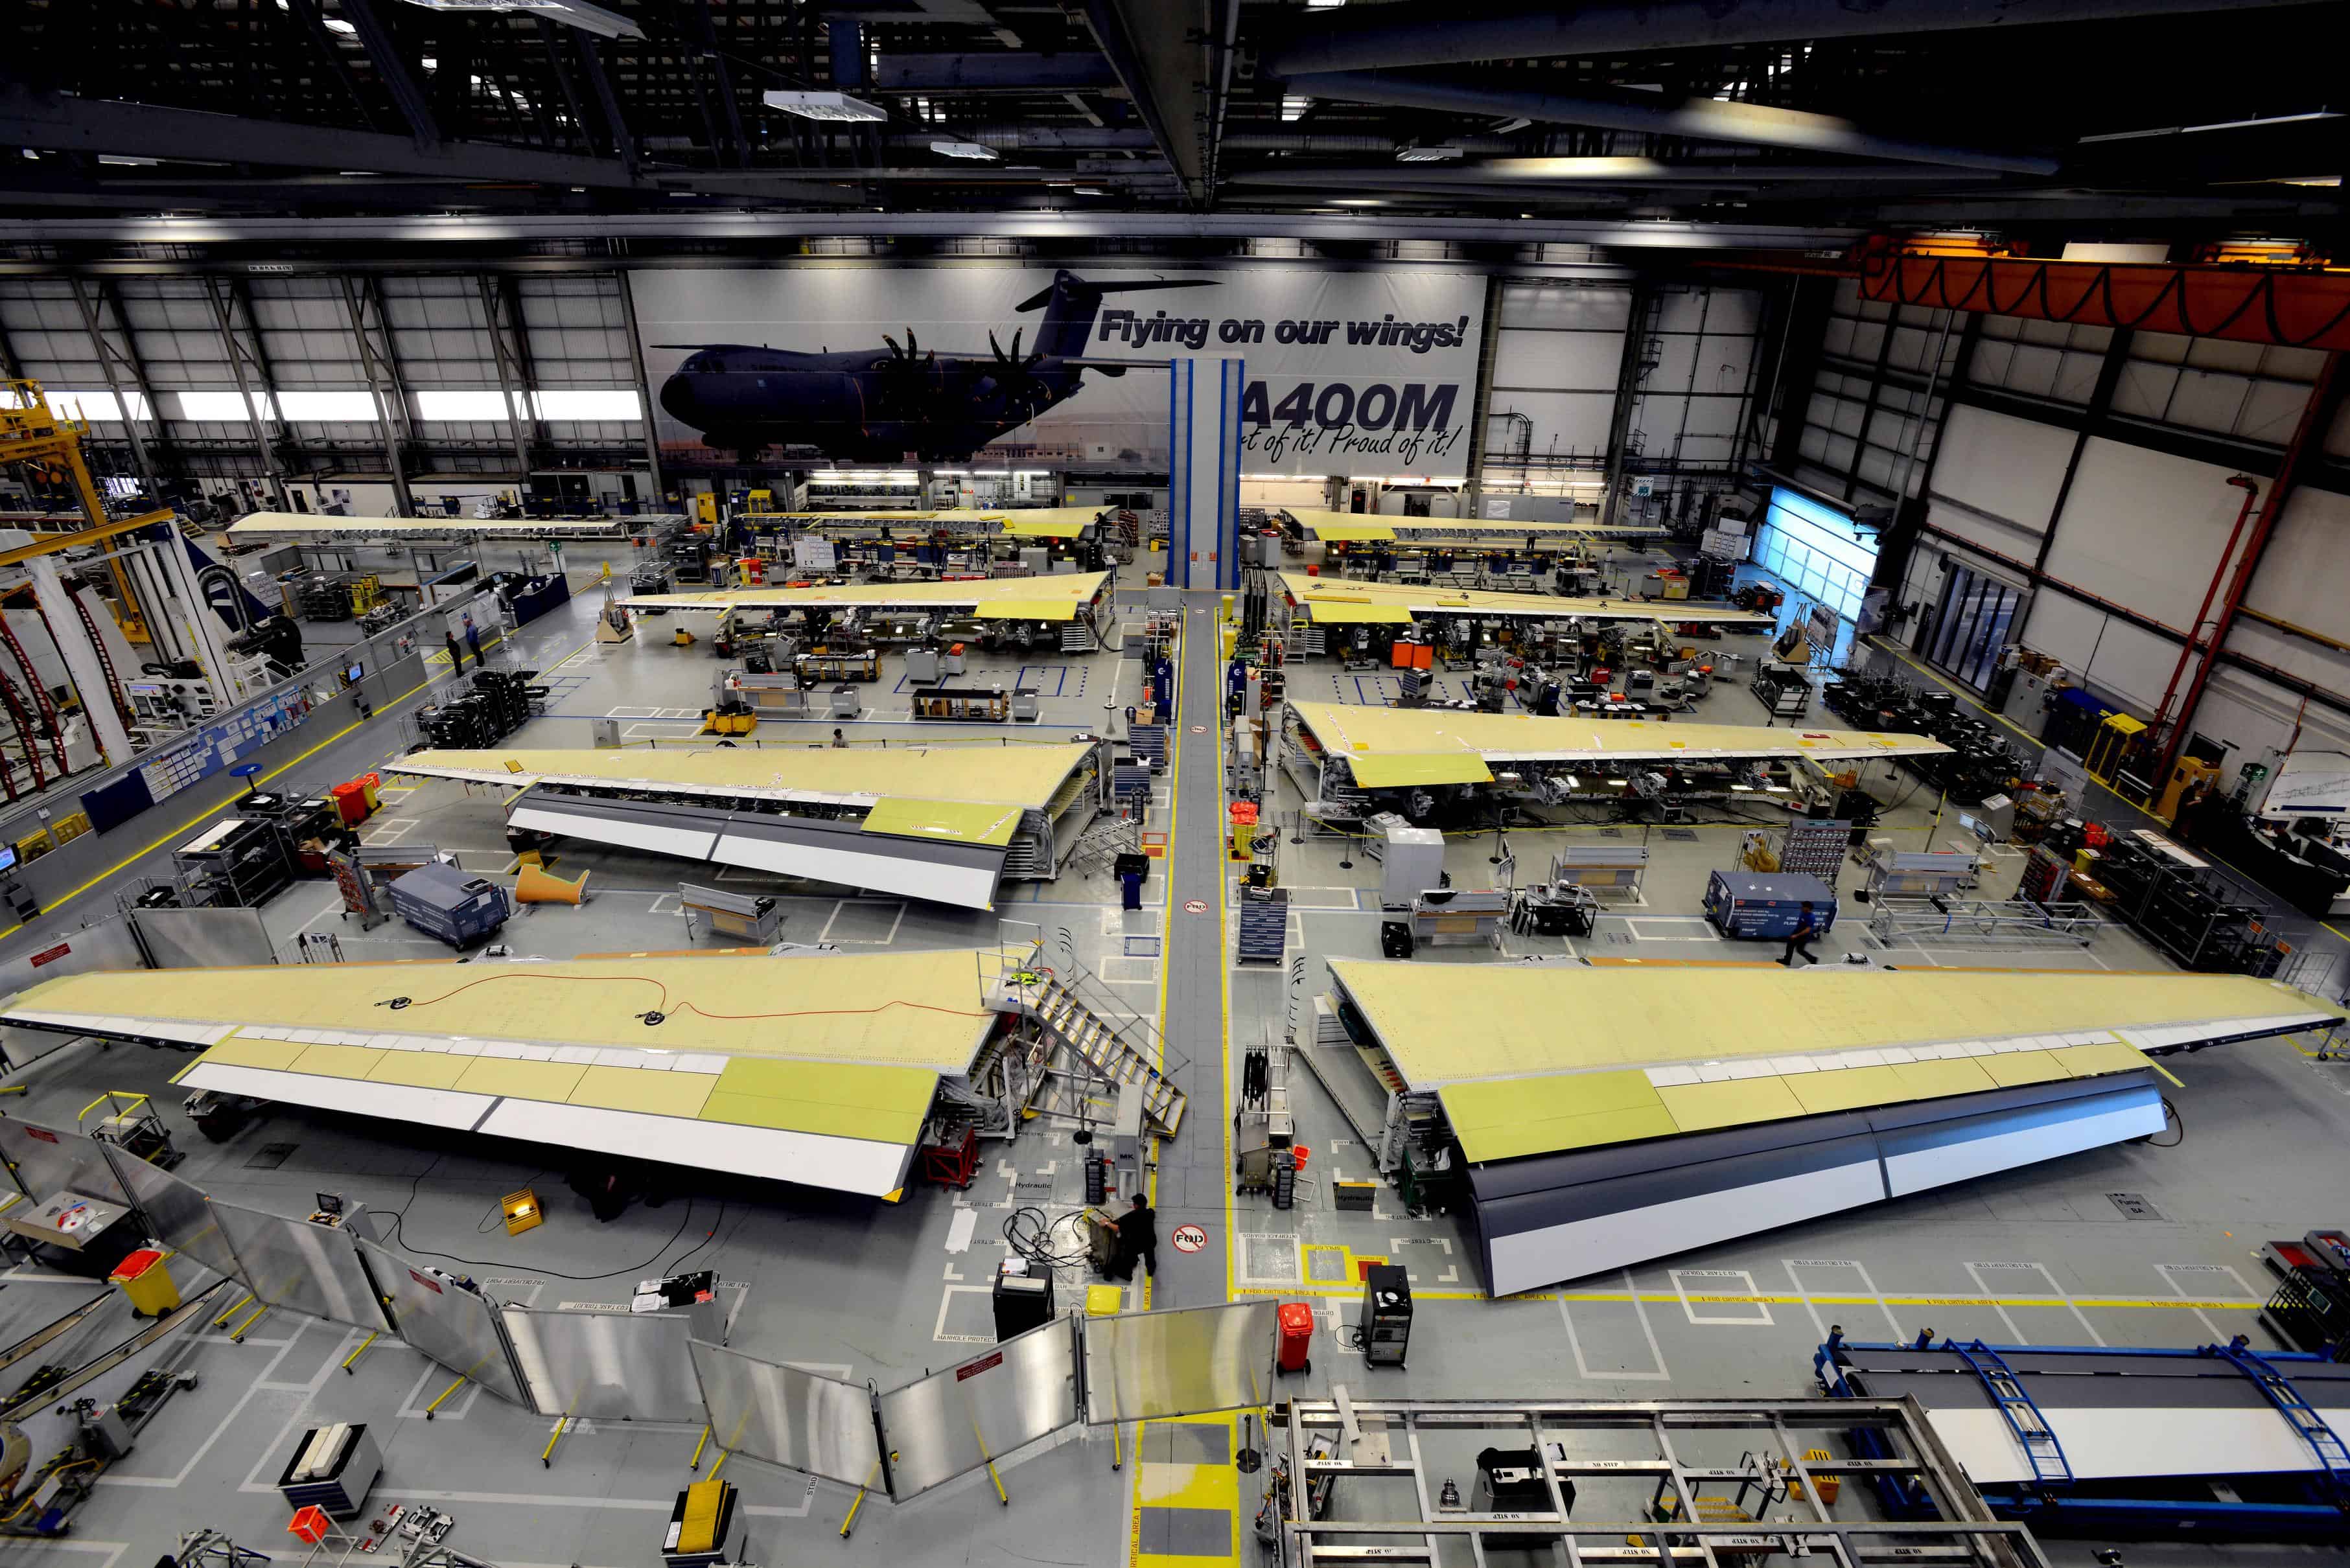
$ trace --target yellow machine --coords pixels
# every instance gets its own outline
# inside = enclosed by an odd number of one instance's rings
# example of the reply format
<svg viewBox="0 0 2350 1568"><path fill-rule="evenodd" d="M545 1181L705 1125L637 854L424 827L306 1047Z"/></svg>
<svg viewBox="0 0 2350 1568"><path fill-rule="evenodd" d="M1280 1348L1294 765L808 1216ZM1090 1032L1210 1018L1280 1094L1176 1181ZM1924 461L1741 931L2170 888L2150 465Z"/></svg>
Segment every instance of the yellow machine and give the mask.
<svg viewBox="0 0 2350 1568"><path fill-rule="evenodd" d="M2116 712L2107 715L2090 743L2085 760L2085 770L2100 782L2112 788L2116 776L2133 759L2134 753L2148 726L2130 715Z"/></svg>
<svg viewBox="0 0 2350 1568"><path fill-rule="evenodd" d="M2155 810L2155 815L2174 822L2184 805L2202 789L2216 783L2220 771L2219 764L2183 755L2175 762Z"/></svg>
<svg viewBox="0 0 2350 1568"><path fill-rule="evenodd" d="M544 1222L543 1210L533 1189L525 1188L503 1198L501 1207L506 1231L511 1237L539 1226Z"/></svg>

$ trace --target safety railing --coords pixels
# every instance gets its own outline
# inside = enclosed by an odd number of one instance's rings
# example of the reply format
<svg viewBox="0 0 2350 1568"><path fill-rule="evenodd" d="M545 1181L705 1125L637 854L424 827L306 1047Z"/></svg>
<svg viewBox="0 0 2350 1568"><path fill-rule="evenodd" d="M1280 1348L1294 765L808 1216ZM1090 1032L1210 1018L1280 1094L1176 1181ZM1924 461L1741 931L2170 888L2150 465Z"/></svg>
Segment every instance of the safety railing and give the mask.
<svg viewBox="0 0 2350 1568"><path fill-rule="evenodd" d="M903 1503L983 1470L1000 1499L1009 1501L1003 1472L1008 1462L1081 1426L1106 1427L1266 1404L1272 1386L1275 1304L1268 1301L1105 1318L1059 1317L950 1366L887 1388L834 1378L713 1344L710 1314L533 1308L506 1303L350 1229L226 1203L104 1139L0 1116L0 1153L9 1179L37 1202L64 1190L124 1208L156 1242L203 1265L210 1276L187 1306L113 1352L117 1364L182 1324L206 1320L238 1335L271 1312L293 1312L367 1331L370 1339L389 1334L446 1369L456 1378L428 1408L428 1416L466 1382L557 1422L545 1459L573 1420L617 1418L699 1425L723 1451L855 1488Z"/></svg>

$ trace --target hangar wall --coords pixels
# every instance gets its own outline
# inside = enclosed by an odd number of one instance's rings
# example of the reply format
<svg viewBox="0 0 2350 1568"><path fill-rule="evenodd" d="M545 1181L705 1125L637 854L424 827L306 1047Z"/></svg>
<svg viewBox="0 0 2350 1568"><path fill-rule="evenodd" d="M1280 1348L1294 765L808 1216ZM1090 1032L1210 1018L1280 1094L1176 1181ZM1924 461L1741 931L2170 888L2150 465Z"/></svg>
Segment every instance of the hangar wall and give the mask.
<svg viewBox="0 0 2350 1568"><path fill-rule="evenodd" d="M2141 719L2156 713L2194 630L2206 641L2304 418L2311 428L2189 731L2226 748L2225 779L2245 762L2274 763L2289 747L2350 749L2350 607L2329 589L2350 533L2350 428L2339 382L2321 388L2327 356L2310 350L1984 316L1961 316L1862 301L1853 283L1805 280L1814 332L1808 388L1784 392L1764 431L1773 462L1798 483L1849 505L1901 504L1917 527L1907 558L1889 567L1899 640L1927 649L1950 574L1960 568L2026 595L2017 641L2059 660ZM2230 548L2245 491L2228 483L2236 474L2258 484L2253 514ZM2174 713L2196 670L2200 649L2178 677Z"/></svg>

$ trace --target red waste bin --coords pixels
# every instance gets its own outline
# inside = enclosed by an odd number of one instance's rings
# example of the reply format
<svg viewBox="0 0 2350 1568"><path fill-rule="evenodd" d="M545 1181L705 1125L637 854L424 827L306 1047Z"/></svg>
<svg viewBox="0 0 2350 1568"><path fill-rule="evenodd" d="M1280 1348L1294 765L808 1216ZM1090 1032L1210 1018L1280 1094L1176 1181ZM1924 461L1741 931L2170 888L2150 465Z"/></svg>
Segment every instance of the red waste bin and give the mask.
<svg viewBox="0 0 2350 1568"><path fill-rule="evenodd" d="M1310 1372L1310 1344L1314 1324L1313 1310L1303 1303L1284 1303L1277 1309L1278 1341L1277 1367L1280 1373Z"/></svg>
<svg viewBox="0 0 2350 1568"><path fill-rule="evenodd" d="M355 826L366 820L369 814L363 784L353 782L334 785L329 794L344 826Z"/></svg>

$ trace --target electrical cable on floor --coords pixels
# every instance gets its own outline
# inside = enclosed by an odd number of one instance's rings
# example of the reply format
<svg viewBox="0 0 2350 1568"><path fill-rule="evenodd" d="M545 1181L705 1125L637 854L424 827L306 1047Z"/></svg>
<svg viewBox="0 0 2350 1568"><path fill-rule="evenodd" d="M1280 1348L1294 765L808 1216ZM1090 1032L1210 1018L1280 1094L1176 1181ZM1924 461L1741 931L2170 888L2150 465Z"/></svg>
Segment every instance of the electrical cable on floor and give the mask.
<svg viewBox="0 0 2350 1568"><path fill-rule="evenodd" d="M651 1256L640 1262L595 1274L577 1274L537 1267L512 1258L498 1260L477 1260L416 1245L405 1240L403 1227L406 1207L393 1215L390 1239L407 1251L421 1256L444 1260L477 1268L522 1267L544 1278L580 1282L593 1282L619 1276L638 1275L656 1264L682 1236L691 1223L695 1199L689 1199L678 1227ZM415 1200L412 1188L410 1203Z"/></svg>
<svg viewBox="0 0 2350 1568"><path fill-rule="evenodd" d="M728 1204L726 1200L722 1199L718 1215L702 1240L670 1262L662 1272L666 1274L673 1274L679 1272L685 1261L710 1244L724 1223L726 1218Z"/></svg>
<svg viewBox="0 0 2350 1568"><path fill-rule="evenodd" d="M1055 1231L1077 1218L1074 1213L1055 1221L1042 1209L1032 1205L1016 1208L1003 1223L1003 1235L1013 1251L1029 1262L1047 1267L1081 1265L1088 1262L1092 1251L1082 1237L1072 1251L1055 1251L1051 1244Z"/></svg>
<svg viewBox="0 0 2350 1568"><path fill-rule="evenodd" d="M2166 1126L2171 1121L2176 1121L2178 1128L2178 1136L2168 1142L2155 1142L2155 1135L2149 1135L2145 1141L2147 1147L2158 1148L2169 1148L2178 1147L2183 1142L2185 1130L2183 1117L2175 1105L2167 1096L2162 1098L2162 1105L2166 1114Z"/></svg>

